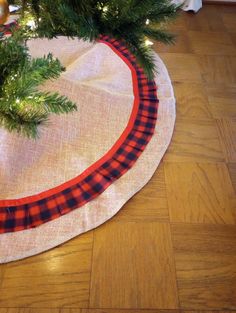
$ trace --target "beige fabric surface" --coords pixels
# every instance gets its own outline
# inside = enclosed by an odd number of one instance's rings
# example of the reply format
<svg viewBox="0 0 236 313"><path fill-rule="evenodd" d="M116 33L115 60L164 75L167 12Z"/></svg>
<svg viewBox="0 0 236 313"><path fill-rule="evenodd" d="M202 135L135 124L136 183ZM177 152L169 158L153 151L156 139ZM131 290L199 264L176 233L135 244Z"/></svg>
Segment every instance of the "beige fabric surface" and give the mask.
<svg viewBox="0 0 236 313"><path fill-rule="evenodd" d="M78 111L69 115L51 116L50 124L40 128L40 136L38 140L28 140L21 136L10 134L2 129L0 131L0 199L13 199L33 195L55 187L77 176L101 157L110 149L126 127L133 105L132 81L129 69L125 63L107 46L101 43L95 45L81 41L61 38L56 40L35 40L29 43L32 56L41 56L50 52L60 59L67 69L58 80L47 83L43 89L59 92L77 103Z"/></svg>
<svg viewBox="0 0 236 313"><path fill-rule="evenodd" d="M15 156L22 147L16 143L19 139L0 130L0 140L4 139L4 144L0 145L0 165L5 171L0 180L5 179L8 174L2 162L16 168L20 161L21 166L17 173L23 180L22 186L18 186L20 182L7 185L7 191L0 185L0 198L9 198L32 194L45 189L76 175L105 153L120 135L128 121L133 103L132 81L130 71L125 63L108 47L103 44L91 44L59 38L49 42L42 42L39 47L38 42L29 43L33 56L45 54L50 50L67 66L67 70L60 79L55 82L49 84L44 88L58 90L76 100L78 104L78 113L67 116L53 118L47 129L43 129L40 141L35 143L21 139L30 156L26 156L21 160ZM158 96L160 100L159 113L155 134L145 150L134 166L97 198L78 209L57 219L42 225L34 229L0 235L0 263L4 263L34 255L54 247L82 233L100 225L115 215L126 202L148 182L155 171L169 144L172 136L175 119L175 101L172 86L165 66L158 56L156 56L158 71L156 79L158 86ZM1 155L9 149L13 162ZM52 162L45 169L43 165L47 163L57 155L57 162ZM41 166L41 172L37 170L37 166ZM29 158L32 163L25 164ZM37 174L32 170L36 168ZM50 144L46 144L49 139Z"/></svg>

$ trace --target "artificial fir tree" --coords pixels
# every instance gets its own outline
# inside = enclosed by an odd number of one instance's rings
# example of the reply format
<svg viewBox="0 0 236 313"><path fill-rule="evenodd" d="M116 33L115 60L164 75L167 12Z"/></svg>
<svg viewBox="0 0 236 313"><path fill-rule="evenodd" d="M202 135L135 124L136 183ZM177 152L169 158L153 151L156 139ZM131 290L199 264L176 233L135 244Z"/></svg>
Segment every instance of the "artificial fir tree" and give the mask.
<svg viewBox="0 0 236 313"><path fill-rule="evenodd" d="M174 36L165 30L166 22L171 18L175 17L178 7L167 0L50 0L13 0L9 3L20 5L21 16L20 20L21 36L28 38L32 36L52 38L61 35L93 41L97 40L100 34L109 35L125 41L127 46L136 57L150 79L154 76L155 68L152 49L146 43L147 37L168 44L173 42ZM56 94L52 95L37 91L37 87L48 78L57 78L62 70L58 60L53 60L51 56L34 61L29 58L27 48L18 40L17 35L0 42L0 67L6 70L0 80L0 124L11 130L23 131L28 135L35 135L39 124L47 118L50 112L60 113L74 110L75 106L67 99ZM11 44L14 40L19 54L11 53ZM33 30L27 27L28 21L35 26ZM11 94L15 95L15 98L6 98ZM3 61L6 54L8 62ZM28 97L33 94L33 98ZM21 93L21 97L17 97Z"/></svg>

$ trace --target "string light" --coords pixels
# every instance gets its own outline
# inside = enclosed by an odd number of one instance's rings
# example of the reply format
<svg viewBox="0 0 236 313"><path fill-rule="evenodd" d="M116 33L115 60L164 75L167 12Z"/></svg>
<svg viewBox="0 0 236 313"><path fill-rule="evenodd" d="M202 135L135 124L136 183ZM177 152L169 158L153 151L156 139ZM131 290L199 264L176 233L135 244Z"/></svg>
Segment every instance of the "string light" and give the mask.
<svg viewBox="0 0 236 313"><path fill-rule="evenodd" d="M147 39L145 41L145 45L148 46L152 46L154 43L151 41Z"/></svg>
<svg viewBox="0 0 236 313"><path fill-rule="evenodd" d="M27 26L28 26L32 29L30 30L34 30L36 28L36 24L34 20L32 19L31 19L27 22Z"/></svg>

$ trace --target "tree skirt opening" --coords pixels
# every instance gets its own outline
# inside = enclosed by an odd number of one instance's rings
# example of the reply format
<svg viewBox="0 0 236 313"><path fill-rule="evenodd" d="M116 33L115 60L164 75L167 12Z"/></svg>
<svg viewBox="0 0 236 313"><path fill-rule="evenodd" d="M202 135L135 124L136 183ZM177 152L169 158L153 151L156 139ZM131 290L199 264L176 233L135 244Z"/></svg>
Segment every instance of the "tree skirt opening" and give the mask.
<svg viewBox="0 0 236 313"><path fill-rule="evenodd" d="M97 227L115 215L127 201L147 183L153 175L171 140L175 121L175 102L172 85L165 66L159 57L155 56L158 73L156 80L157 90L154 82L148 82L132 55L128 52L123 43L104 36L97 44L60 37L52 40L40 39L30 41L29 46L32 55L36 57L52 52L66 67L66 72L57 80L46 84L42 89L59 92L77 103L78 111L67 115L52 116L48 125L40 127L40 139L34 141L0 130L0 263L10 262L40 253L61 244L82 233Z"/></svg>

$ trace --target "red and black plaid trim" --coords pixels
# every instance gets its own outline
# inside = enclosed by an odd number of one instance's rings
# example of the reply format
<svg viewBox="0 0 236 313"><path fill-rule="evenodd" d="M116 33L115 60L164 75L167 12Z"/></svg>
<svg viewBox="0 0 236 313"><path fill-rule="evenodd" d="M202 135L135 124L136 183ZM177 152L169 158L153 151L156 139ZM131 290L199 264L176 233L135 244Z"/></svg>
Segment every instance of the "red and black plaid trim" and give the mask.
<svg viewBox="0 0 236 313"><path fill-rule="evenodd" d="M5 25L0 25L0 37L7 35L11 35L12 31L13 30L18 27L18 25L16 21L14 21L10 23Z"/></svg>
<svg viewBox="0 0 236 313"><path fill-rule="evenodd" d="M157 89L154 81L148 80L142 69L137 63L134 56L128 50L122 41L118 41L107 36L101 36L100 41L110 46L127 64L131 69L133 75L133 79L136 107L135 111L132 112L133 116L130 120L123 137L119 139L113 149L107 154L107 159L103 158L94 164L91 172L86 171L73 180L58 187L53 194L48 193L44 197L44 193L34 196L26 198L14 200L0 200L0 233L14 232L35 227L56 218L82 206L96 197L103 192L116 180L128 171L134 164L154 134L157 117L158 102L157 95Z"/></svg>

